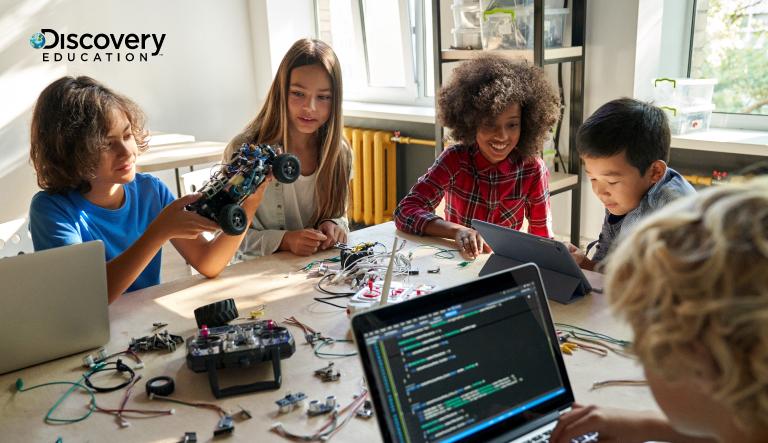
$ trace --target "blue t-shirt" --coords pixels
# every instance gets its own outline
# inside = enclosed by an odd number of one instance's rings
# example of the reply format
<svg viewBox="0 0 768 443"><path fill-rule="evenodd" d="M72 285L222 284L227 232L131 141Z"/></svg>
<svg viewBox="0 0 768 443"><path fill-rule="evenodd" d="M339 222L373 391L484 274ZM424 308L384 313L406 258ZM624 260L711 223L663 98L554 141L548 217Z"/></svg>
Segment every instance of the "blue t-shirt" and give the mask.
<svg viewBox="0 0 768 443"><path fill-rule="evenodd" d="M175 199L168 187L155 177L150 175L137 173L134 180L124 186L125 198L123 206L114 210L97 206L87 200L77 191L71 191L66 194L53 194L43 191L39 192L33 197L30 209L30 230L34 247L36 251L95 240L101 240L105 248L106 261L112 260L132 245L146 230L150 224L166 206ZM161 252L160 250L126 291L129 292L158 284L160 280Z"/></svg>

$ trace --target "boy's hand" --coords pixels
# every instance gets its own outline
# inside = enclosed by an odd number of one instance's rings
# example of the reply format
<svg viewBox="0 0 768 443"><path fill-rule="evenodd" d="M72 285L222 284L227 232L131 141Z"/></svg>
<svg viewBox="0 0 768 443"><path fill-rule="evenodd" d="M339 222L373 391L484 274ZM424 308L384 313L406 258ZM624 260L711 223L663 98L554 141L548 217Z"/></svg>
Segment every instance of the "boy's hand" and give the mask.
<svg viewBox="0 0 768 443"><path fill-rule="evenodd" d="M332 221L326 220L319 225L319 231L327 237L320 245L320 249L323 250L333 247L337 242L346 243L347 239L347 234L345 230Z"/></svg>
<svg viewBox="0 0 768 443"><path fill-rule="evenodd" d="M572 410L560 417L559 422L550 437L550 443L570 443L573 439L592 432L599 432L599 442L606 442L639 443L654 439L651 429L655 429L654 424L661 424L661 419L648 413L604 409L593 406L584 406L575 403Z"/></svg>
<svg viewBox="0 0 768 443"><path fill-rule="evenodd" d="M300 256L307 256L316 252L323 242L329 238L326 235L319 231L314 229L304 229L302 230L286 232L281 243L280 248L282 250L289 250L294 254Z"/></svg>
<svg viewBox="0 0 768 443"><path fill-rule="evenodd" d="M221 229L215 222L192 211L185 210L185 206L199 199L203 195L199 193L187 195L176 200L164 208L158 216L152 223L159 231L163 238L167 240L175 238L183 238L192 239L197 238L202 232L214 232Z"/></svg>
<svg viewBox="0 0 768 443"><path fill-rule="evenodd" d="M470 228L462 228L457 231L454 239L463 258L468 259L476 259L479 254L483 252L488 252L491 250L487 246L478 232Z"/></svg>
<svg viewBox="0 0 768 443"><path fill-rule="evenodd" d="M577 247L569 242L565 241L567 242L563 242L576 263L581 267L584 262L587 258L583 251L582 251Z"/></svg>

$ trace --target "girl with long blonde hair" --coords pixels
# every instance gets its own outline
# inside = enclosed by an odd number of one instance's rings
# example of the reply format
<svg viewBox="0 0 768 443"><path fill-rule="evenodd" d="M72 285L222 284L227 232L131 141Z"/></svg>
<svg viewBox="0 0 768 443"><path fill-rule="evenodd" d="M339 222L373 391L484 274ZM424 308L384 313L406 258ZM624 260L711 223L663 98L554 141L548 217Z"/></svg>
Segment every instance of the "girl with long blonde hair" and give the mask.
<svg viewBox="0 0 768 443"><path fill-rule="evenodd" d="M339 61L330 46L320 40L302 39L294 43L283 58L264 104L255 119L228 144L223 161L228 162L233 152L244 143L279 145L283 151L296 155L301 163L301 175L296 182L289 184L274 182L267 190L240 249L242 256L268 255L279 250L288 250L297 255L307 255L331 247L338 242L346 242L348 226L345 214L352 160L351 150L342 137L343 118L341 109L342 97L342 79Z"/></svg>

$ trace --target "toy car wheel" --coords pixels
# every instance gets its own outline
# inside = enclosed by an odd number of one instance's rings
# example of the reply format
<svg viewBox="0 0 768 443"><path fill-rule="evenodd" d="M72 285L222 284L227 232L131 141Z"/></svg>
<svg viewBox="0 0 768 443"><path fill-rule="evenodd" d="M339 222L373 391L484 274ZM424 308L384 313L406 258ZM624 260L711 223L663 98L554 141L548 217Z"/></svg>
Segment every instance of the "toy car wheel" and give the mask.
<svg viewBox="0 0 768 443"><path fill-rule="evenodd" d="M218 219L224 233L231 235L241 235L247 228L247 217L243 208L236 204L227 204L221 210Z"/></svg>
<svg viewBox="0 0 768 443"><path fill-rule="evenodd" d="M300 172L300 163L297 157L291 154L281 154L276 157L272 166L272 171L275 178L282 183L292 183L298 179Z"/></svg>
<svg viewBox="0 0 768 443"><path fill-rule="evenodd" d="M234 299L228 299L222 300L194 309L194 315L199 329L204 325L208 326L209 328L223 326L227 324L238 317L238 311L236 307Z"/></svg>

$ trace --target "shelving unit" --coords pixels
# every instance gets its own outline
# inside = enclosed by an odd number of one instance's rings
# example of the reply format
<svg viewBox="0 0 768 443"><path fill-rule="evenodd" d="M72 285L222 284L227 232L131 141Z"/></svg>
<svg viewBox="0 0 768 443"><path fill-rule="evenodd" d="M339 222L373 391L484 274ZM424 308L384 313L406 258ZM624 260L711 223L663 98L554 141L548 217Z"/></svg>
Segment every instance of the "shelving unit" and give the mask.
<svg viewBox="0 0 768 443"><path fill-rule="evenodd" d="M533 50L496 50L491 52L507 57L518 59L523 58L539 66L554 64L570 63L570 95L564 104L569 113L568 173L558 172L552 173L550 183L550 195L571 191L571 242L578 245L580 236L581 180L581 164L575 148L576 133L583 120L584 82L584 51L586 20L586 0L574 0L570 1L571 25L571 47L543 48L544 10L544 0L534 0L534 41ZM440 0L432 0L432 10L437 18L433 25L433 31L435 74L435 86L438 90L442 82L442 63L454 62L471 59L482 54L484 50L458 50L442 48L442 33L440 15ZM436 142L435 153L436 158L442 152L444 131L442 127L436 124L435 135Z"/></svg>

